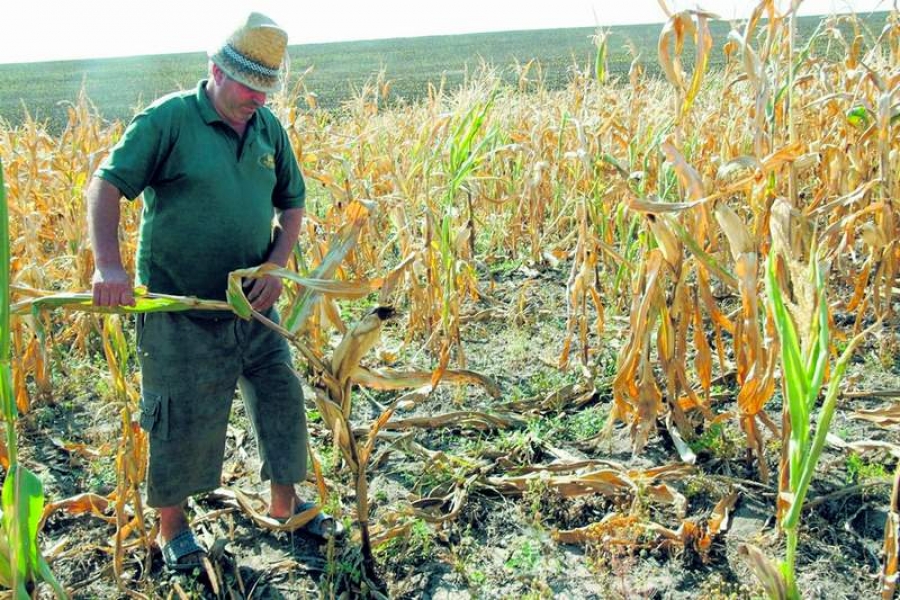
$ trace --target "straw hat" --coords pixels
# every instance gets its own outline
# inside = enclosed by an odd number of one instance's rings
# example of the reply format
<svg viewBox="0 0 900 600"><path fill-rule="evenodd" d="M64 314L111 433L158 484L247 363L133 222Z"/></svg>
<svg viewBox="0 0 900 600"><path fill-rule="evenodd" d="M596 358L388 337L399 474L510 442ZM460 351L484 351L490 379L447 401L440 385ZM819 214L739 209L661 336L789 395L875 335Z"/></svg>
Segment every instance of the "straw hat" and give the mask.
<svg viewBox="0 0 900 600"><path fill-rule="evenodd" d="M245 22L232 32L223 45L209 53L210 59L231 78L255 90L266 93L278 91L281 87L282 64L286 53L287 33L268 17L259 13L253 12L247 18Z"/></svg>

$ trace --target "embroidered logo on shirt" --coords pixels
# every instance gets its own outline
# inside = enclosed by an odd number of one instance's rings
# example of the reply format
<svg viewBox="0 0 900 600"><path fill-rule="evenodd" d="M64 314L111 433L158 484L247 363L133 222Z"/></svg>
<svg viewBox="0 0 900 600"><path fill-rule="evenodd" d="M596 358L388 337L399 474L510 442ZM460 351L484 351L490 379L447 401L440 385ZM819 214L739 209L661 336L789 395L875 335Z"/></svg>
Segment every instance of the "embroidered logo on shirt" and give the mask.
<svg viewBox="0 0 900 600"><path fill-rule="evenodd" d="M275 160L273 154L263 154L259 160L259 164L264 167L270 169L275 169Z"/></svg>

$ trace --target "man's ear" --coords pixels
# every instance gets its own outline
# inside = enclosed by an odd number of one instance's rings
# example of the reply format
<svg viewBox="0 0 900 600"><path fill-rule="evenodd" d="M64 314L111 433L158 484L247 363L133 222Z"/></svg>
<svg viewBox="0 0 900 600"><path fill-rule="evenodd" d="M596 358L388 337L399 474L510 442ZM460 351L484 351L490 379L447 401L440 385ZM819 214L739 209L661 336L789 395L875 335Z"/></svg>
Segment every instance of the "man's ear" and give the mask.
<svg viewBox="0 0 900 600"><path fill-rule="evenodd" d="M219 66L214 63L212 63L211 69L212 75L217 85L223 84L222 83L226 77L226 76Z"/></svg>

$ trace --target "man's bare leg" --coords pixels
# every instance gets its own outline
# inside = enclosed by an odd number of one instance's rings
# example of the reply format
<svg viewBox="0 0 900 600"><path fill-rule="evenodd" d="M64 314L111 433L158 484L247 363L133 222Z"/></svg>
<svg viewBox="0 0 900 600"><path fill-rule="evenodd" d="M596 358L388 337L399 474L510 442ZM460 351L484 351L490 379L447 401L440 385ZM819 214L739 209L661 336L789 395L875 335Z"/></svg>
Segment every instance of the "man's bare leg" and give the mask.
<svg viewBox="0 0 900 600"><path fill-rule="evenodd" d="M283 519L291 517L300 502L293 484L278 484L270 482L271 498L269 510L269 515L274 518Z"/></svg>
<svg viewBox="0 0 900 600"><path fill-rule="evenodd" d="M160 525L160 535L166 543L190 526L189 525L182 505L176 505L167 507L160 507L156 509L159 515Z"/></svg>
<svg viewBox="0 0 900 600"><path fill-rule="evenodd" d="M159 507L156 509L159 516L160 530L160 535L164 545L190 527L182 504L168 507ZM206 552L195 552L184 556L179 559L179 563L190 563L200 561Z"/></svg>

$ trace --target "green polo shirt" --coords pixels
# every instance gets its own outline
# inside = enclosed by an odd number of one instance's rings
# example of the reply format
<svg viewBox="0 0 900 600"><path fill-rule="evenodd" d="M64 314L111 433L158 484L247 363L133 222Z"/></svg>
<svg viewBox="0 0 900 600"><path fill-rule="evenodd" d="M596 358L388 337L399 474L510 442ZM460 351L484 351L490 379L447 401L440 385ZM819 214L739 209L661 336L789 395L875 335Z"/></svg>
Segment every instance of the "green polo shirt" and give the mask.
<svg viewBox="0 0 900 600"><path fill-rule="evenodd" d="M224 300L228 272L265 263L271 247L275 209L302 208L305 200L305 185L284 128L267 108L260 108L250 120L243 139L219 116L205 92L205 79L195 90L173 93L156 101L135 117L95 174L118 188L131 201L143 192L143 210L137 254L137 283L152 292Z"/></svg>

